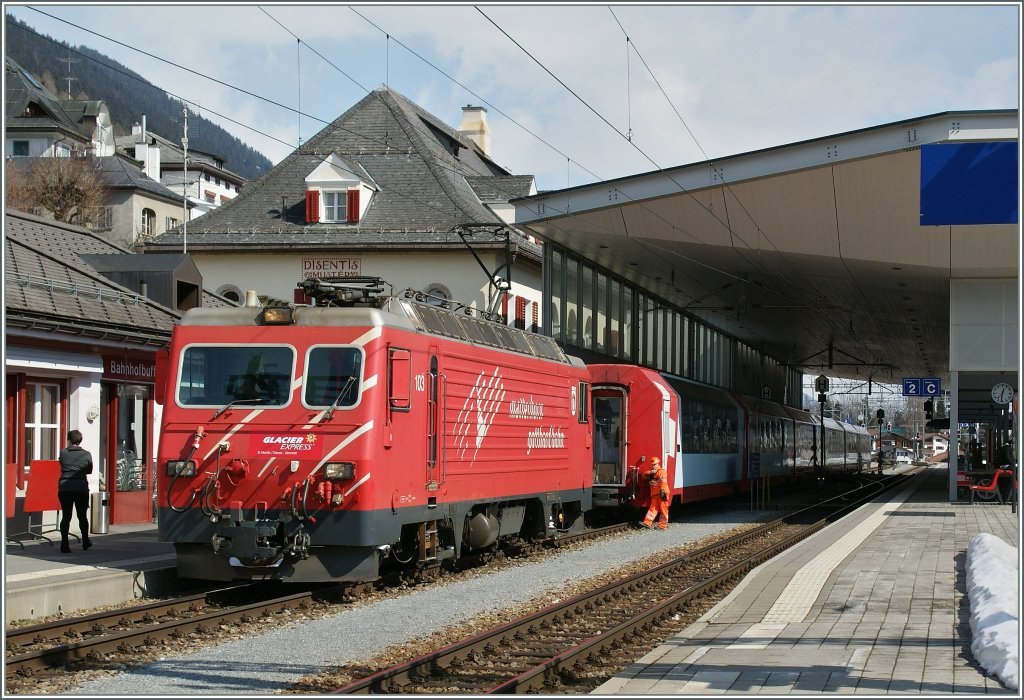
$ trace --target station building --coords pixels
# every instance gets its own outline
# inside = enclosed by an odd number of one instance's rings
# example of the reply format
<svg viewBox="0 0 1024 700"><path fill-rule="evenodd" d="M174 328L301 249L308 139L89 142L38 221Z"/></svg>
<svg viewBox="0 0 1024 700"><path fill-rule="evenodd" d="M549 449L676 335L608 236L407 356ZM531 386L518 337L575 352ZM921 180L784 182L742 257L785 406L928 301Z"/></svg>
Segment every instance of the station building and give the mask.
<svg viewBox="0 0 1024 700"><path fill-rule="evenodd" d="M7 523L8 536L39 534L56 526L56 509L24 509L32 462L57 459L69 429L82 431L83 445L95 460L89 490L105 497L109 524L151 523L153 516L154 463L162 409L154 400L155 352L169 344L172 329L186 309L198 306L231 306L231 302L205 291L193 261L181 254L137 255L87 229L9 209L4 214L4 266L5 474L8 490L5 495L15 514Z"/></svg>
<svg viewBox="0 0 1024 700"><path fill-rule="evenodd" d="M959 427L982 425L991 465L1000 444L1018 442L1020 226L1019 221L1019 114L1015 109L940 113L786 145L513 200L516 225L545 242L543 306L544 328L569 352L593 361L609 357L799 407L803 374L841 376L879 382L934 388L950 400L951 443L957 444ZM956 496L955 469L950 470L950 497ZM951 465L957 466L958 452L951 449Z"/></svg>

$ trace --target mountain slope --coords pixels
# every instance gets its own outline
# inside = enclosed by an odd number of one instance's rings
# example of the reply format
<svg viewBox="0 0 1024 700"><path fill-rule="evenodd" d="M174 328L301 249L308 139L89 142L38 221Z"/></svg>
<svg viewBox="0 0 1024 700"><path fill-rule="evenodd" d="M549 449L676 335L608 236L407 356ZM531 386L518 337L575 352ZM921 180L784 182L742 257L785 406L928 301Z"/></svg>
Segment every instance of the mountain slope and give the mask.
<svg viewBox="0 0 1024 700"><path fill-rule="evenodd" d="M73 61L71 99L103 100L107 104L117 137L131 134L131 126L146 114L147 130L179 144L183 133L183 104L127 67L97 51L83 46L71 46L40 34L26 24L7 14L5 53L38 78L42 84L61 99L68 99L68 57ZM222 128L190 110L188 119L190 148L222 157L228 169L250 180L260 177L272 167L270 160Z"/></svg>

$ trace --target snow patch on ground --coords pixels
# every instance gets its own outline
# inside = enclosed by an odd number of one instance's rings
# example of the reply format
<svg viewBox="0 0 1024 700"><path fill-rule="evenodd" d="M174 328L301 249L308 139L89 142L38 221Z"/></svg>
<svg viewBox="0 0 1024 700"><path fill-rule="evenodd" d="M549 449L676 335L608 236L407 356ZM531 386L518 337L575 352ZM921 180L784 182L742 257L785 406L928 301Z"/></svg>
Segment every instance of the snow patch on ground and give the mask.
<svg viewBox="0 0 1024 700"><path fill-rule="evenodd" d="M973 538L968 545L966 561L967 567L967 590L970 606L971 649L978 662L989 672L997 676L1008 688L1018 690L1019 684L1019 550L992 534L982 533Z"/></svg>

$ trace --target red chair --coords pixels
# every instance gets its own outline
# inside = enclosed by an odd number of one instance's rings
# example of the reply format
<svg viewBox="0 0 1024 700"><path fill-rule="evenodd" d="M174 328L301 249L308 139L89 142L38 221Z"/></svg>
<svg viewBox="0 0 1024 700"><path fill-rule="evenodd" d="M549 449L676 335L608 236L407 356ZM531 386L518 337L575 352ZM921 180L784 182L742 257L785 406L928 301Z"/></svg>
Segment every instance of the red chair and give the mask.
<svg viewBox="0 0 1024 700"><path fill-rule="evenodd" d="M996 469L992 478L986 478L980 479L978 483L970 485L971 495L971 503L973 504L975 500L975 494L980 492L988 495L980 497L984 500L992 500L992 492L998 497L1000 504L1004 504L1002 492L999 486L999 478L1005 475L1012 476L1014 472L1013 468L1005 467L1001 467ZM1014 488L1016 488L1016 480L1014 480Z"/></svg>

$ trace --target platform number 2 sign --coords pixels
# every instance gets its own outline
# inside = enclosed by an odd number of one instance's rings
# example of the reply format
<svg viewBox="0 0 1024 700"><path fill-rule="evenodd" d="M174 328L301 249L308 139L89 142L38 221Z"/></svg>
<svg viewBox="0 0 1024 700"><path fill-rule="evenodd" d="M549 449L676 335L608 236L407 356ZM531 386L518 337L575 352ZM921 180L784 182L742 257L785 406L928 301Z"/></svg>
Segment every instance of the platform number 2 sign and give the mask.
<svg viewBox="0 0 1024 700"><path fill-rule="evenodd" d="M903 395L913 397L918 396L922 397L941 396L941 384L939 378L903 378L902 382L903 388Z"/></svg>

